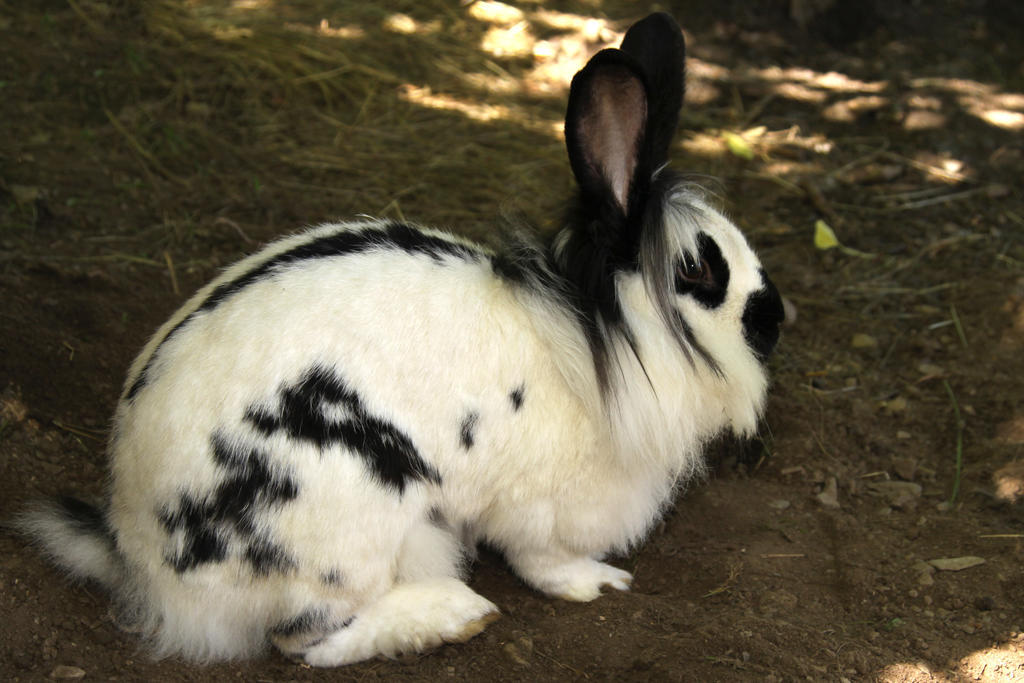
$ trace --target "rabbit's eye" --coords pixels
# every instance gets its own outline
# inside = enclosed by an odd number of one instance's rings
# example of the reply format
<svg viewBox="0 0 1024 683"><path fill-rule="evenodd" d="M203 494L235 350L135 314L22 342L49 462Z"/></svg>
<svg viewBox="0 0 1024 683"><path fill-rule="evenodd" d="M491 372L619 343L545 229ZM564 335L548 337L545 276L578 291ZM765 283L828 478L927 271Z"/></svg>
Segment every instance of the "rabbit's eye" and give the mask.
<svg viewBox="0 0 1024 683"><path fill-rule="evenodd" d="M695 253L684 252L676 262L675 275L675 288L678 295L687 295L692 297L706 309L715 309L725 301L730 277L729 267L715 241L705 233L700 233L697 237Z"/></svg>
<svg viewBox="0 0 1024 683"><path fill-rule="evenodd" d="M709 286L713 284L712 280L713 276L707 260L703 258L698 262L691 254L686 253L677 267L677 288L679 283L685 283L689 285L698 285Z"/></svg>

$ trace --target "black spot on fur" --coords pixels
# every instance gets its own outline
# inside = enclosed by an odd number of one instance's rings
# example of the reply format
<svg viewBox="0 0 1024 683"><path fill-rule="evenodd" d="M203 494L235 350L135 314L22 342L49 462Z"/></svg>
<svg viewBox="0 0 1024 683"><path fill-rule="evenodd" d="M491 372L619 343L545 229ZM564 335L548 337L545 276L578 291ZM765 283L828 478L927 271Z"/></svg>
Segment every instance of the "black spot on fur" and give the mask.
<svg viewBox="0 0 1024 683"><path fill-rule="evenodd" d="M462 422L460 430L460 442L464 449L468 451L474 446L474 429L479 418L478 412L470 412L465 417Z"/></svg>
<svg viewBox="0 0 1024 683"><path fill-rule="evenodd" d="M439 264L449 257L470 261L478 260L483 256L472 247L438 236L428 234L414 227L400 223L390 223L381 227L353 230L344 229L295 246L260 263L233 280L223 283L214 289L202 303L169 331L151 355L125 395L126 400L132 400L148 382L152 366L161 346L199 315L209 311L252 284L272 277L287 267L303 261L351 255L376 250L399 249L411 255L426 255Z"/></svg>
<svg viewBox="0 0 1024 683"><path fill-rule="evenodd" d="M321 575L321 582L328 586L334 587L341 586L344 582L344 577L341 571L337 569L332 569Z"/></svg>
<svg viewBox="0 0 1024 683"><path fill-rule="evenodd" d="M330 610L325 607L307 608L294 617L274 625L270 630L272 635L284 637L292 637L315 630L322 630L327 627L330 617Z"/></svg>
<svg viewBox="0 0 1024 683"><path fill-rule="evenodd" d="M284 573L295 568L296 562L279 546L264 538L257 537L247 543L243 556L251 566L255 575L260 576L268 576L272 573Z"/></svg>
<svg viewBox="0 0 1024 683"><path fill-rule="evenodd" d="M249 407L244 418L266 437L282 431L291 438L311 442L323 450L339 445L361 456L379 483L402 493L409 481L429 481L440 483L441 477L419 454L410 438L395 425L369 413L358 395L345 384L331 369L317 365L306 371L294 385L285 386L280 390L276 412L263 405ZM325 409L330 406L341 408L342 416L328 415Z"/></svg>
<svg viewBox="0 0 1024 683"><path fill-rule="evenodd" d="M267 455L258 449L231 443L219 432L211 437L212 458L224 471L224 477L214 490L204 495L197 492L181 492L175 506L166 505L158 511L158 520L169 535L181 534L181 546L166 561L180 573L206 563L222 561L228 557L232 540L239 542L242 548L241 556L250 564L255 574L262 575L290 570L296 565L283 549L258 533L256 521L259 514L273 507L293 500L298 494L297 484L287 474L271 470Z"/></svg>
<svg viewBox="0 0 1024 683"><path fill-rule="evenodd" d="M449 522L440 508L435 506L430 509L428 515L428 521L434 526L443 529L449 529Z"/></svg>
<svg viewBox="0 0 1024 683"><path fill-rule="evenodd" d="M522 407L524 398L525 387L524 385L520 385L510 392L509 397L514 411L518 411Z"/></svg>
<svg viewBox="0 0 1024 683"><path fill-rule="evenodd" d="M173 555L165 557L165 561L173 567L176 572L182 573L205 563L223 561L228 555L227 541L221 524L207 518L205 505L184 492L179 497L177 508L173 510L167 507L160 510L158 514L159 521L169 535L182 534L182 544Z"/></svg>
<svg viewBox="0 0 1024 683"><path fill-rule="evenodd" d="M745 305L742 320L745 339L750 347L760 359L766 358L775 347L780 334L779 325L784 321L784 309L780 294L763 269L761 275L764 287L750 295Z"/></svg>
<svg viewBox="0 0 1024 683"><path fill-rule="evenodd" d="M286 638L298 636L305 633L341 630L351 625L355 617L351 616L344 620L339 622L333 620L331 610L325 606L307 608L292 618L279 623L269 629L272 635Z"/></svg>
<svg viewBox="0 0 1024 683"><path fill-rule="evenodd" d="M293 618L280 622L270 629L270 635L276 638L293 639L298 639L304 636L323 636L303 643L303 648L311 648L322 642L325 636L348 627L355 621L355 615L351 616L341 621L335 621L332 617L332 612L326 607L311 607L301 612Z"/></svg>

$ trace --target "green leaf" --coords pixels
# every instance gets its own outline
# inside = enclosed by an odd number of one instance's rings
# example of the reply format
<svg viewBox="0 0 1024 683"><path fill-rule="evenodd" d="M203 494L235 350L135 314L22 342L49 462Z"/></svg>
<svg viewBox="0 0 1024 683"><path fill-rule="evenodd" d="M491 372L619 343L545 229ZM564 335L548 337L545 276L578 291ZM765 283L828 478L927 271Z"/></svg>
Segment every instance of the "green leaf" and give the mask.
<svg viewBox="0 0 1024 683"><path fill-rule="evenodd" d="M754 157L754 151L748 142L741 136L731 132L725 131L722 135L727 147L732 154L747 160L752 160Z"/></svg>
<svg viewBox="0 0 1024 683"><path fill-rule="evenodd" d="M824 221L820 219L814 223L814 243L815 247L821 250L826 250L841 246L839 241L831 227Z"/></svg>

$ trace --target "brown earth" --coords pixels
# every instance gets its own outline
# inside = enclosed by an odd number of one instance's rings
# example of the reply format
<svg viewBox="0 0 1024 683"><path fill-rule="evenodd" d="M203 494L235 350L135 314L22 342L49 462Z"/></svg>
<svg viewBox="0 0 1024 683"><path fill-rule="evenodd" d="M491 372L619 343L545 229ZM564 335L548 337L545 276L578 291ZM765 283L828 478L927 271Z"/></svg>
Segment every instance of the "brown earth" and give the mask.
<svg viewBox="0 0 1024 683"><path fill-rule="evenodd" d="M616 563L636 573L634 589L582 605L547 599L527 589L486 551L475 566L472 586L500 606L505 616L474 640L426 655L320 672L272 655L258 661L199 667L172 660L154 662L110 622L105 596L91 586L72 586L12 534L0 534L0 675L6 680L84 677L95 680L719 680L1024 680L1024 209L1020 179L1024 166L1024 9L994 0L944 0L924 3L735 1L662 3L686 26L690 49L690 99L673 165L718 178L715 188L799 313L772 362L774 384L761 439L748 447L725 443L712 450L713 475L690 486L644 546ZM485 237L492 217L509 210L550 229L570 183L557 131L568 77L593 52L654 6L607 0L464 4L431 0L357 4L307 0L0 1L0 518L9 519L29 498L58 491L101 494L106 429L127 365L153 329L219 268L271 238L304 225L363 213L404 217ZM812 239L818 219L830 225L844 246L819 250ZM936 569L927 561L972 556L985 561L958 571Z"/></svg>

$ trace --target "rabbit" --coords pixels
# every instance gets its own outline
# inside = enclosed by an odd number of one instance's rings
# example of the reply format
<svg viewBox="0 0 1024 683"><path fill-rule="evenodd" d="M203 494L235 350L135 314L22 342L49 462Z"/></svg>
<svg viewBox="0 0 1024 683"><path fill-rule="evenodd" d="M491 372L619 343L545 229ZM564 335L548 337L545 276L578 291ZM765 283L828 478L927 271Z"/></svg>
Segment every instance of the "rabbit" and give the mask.
<svg viewBox="0 0 1024 683"><path fill-rule="evenodd" d="M779 339L783 300L740 231L707 201L699 189L666 166L684 95L684 38L673 18L660 12L631 26L620 47L599 51L572 80L565 123L567 154L578 188L561 231L548 240L521 230L493 249L441 231L383 219L325 225L279 240L230 267L194 296L157 331L131 366L114 418L110 444L109 500L103 508L68 497L40 503L22 515L19 525L71 577L98 581L111 591L122 621L146 636L157 656L178 655L198 663L254 656L272 644L286 655L311 665L336 666L468 640L500 615L496 605L466 586L467 568L478 541L497 548L524 583L548 595L573 601L592 601L605 589L629 590L632 575L602 560L639 544L682 485L702 470L702 446L719 433L752 434L763 410L768 386L766 360Z"/></svg>

